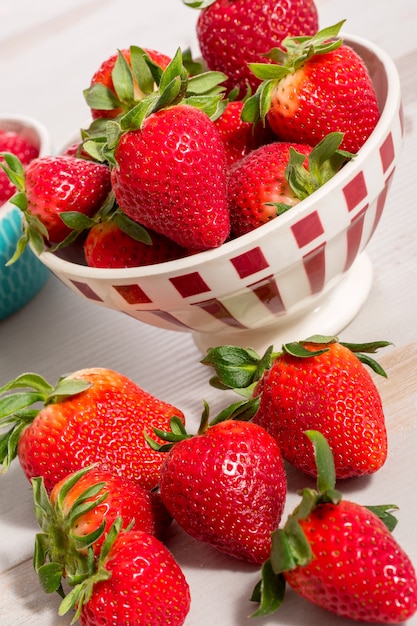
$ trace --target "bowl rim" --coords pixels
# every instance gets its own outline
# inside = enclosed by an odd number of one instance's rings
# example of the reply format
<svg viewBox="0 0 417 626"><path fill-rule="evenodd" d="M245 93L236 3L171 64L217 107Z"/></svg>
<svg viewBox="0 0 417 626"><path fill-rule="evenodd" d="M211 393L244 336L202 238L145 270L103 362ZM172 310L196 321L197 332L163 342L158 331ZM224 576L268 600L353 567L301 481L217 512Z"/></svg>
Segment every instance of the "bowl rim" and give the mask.
<svg viewBox="0 0 417 626"><path fill-rule="evenodd" d="M273 220L235 239L226 242L216 248L203 251L182 258L151 265L126 268L96 268L69 261L52 252L45 250L38 256L53 272L91 280L128 281L161 275L173 275L178 273L195 272L201 265L240 253L249 247L253 247L264 238L267 228L270 233L297 220L304 214L308 214L312 204L319 202L321 198L340 186L340 181L350 176L351 169L358 171L378 143L378 137L384 136L401 102L400 78L394 60L376 44L362 37L344 33L340 34L344 44L361 47L374 54L384 69L388 87L386 98L380 118L374 130L358 153L356 157L322 187L287 212L280 216L278 220Z"/></svg>
<svg viewBox="0 0 417 626"><path fill-rule="evenodd" d="M2 128L2 122L11 122L15 124L20 124L35 131L39 139L39 156L43 156L48 154L51 152L52 148L51 136L45 124L38 119L29 115L13 113L4 113L0 113L0 128Z"/></svg>

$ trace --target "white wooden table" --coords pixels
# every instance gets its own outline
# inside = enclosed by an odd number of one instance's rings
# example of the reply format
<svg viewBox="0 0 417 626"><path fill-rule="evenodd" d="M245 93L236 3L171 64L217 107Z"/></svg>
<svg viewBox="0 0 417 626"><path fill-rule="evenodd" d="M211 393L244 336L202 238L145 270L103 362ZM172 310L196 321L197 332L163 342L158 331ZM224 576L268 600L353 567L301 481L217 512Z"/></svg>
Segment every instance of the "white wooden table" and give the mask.
<svg viewBox="0 0 417 626"><path fill-rule="evenodd" d="M417 348L408 344L417 344L417 229L415 157L417 150L417 83L414 70L417 64L417 4L412 0L382 3L378 0L316 0L322 27L346 18L345 31L371 40L386 50L396 62L401 76L406 125L405 144L381 223L368 249L375 273L371 294L361 311L340 336L347 342L386 338L396 344L385 356L391 378L380 386L387 403L387 417L392 439L392 454L384 469L370 480L347 483L345 488L350 496L365 504L395 501L401 508L396 535L417 566L417 499L414 494L417 475L412 459L417 438ZM84 125L88 112L81 93L102 60L118 49L134 44L171 54L179 47L198 51L194 29L197 13L181 4L181 0L61 0L55 3L48 0L0 0L0 113L19 113L36 117L48 127L57 148L78 128ZM160 330L79 299L52 276L40 294L20 312L0 323L0 385L24 371L37 371L53 382L63 373L90 366L106 366L125 373L148 391L183 408L190 422L199 420L203 398L215 409L221 401L218 393L208 387L208 370L198 363L201 356L189 335ZM71 619L57 617L58 598L43 595L30 565L36 528L30 486L17 463L0 480L0 626L65 626ZM170 546L183 567L191 587L192 605L186 626L240 626L251 622L246 617L252 608L247 600L258 575L253 568L214 553L206 546L198 546L173 527ZM334 625L333 617L304 604L290 594L281 615L253 623L265 626L279 622L282 626ZM289 509L293 507L297 479L290 479ZM408 623L417 626L417 615Z"/></svg>

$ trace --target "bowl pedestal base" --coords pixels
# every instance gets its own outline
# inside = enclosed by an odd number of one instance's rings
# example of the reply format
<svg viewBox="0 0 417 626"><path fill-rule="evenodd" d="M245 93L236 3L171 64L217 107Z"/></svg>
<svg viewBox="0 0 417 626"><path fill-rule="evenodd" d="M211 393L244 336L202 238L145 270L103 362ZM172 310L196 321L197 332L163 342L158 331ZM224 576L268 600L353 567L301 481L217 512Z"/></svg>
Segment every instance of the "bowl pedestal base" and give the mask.
<svg viewBox="0 0 417 626"><path fill-rule="evenodd" d="M366 252L362 252L350 269L337 284L312 302L311 306L304 310L277 320L276 324L261 328L235 332L207 333L193 333L193 339L198 349L205 354L209 348L225 345L233 345L253 349L262 355L268 347L272 345L278 350L283 343L305 339L314 334L329 335L338 335L355 317L368 297L372 285L373 275L372 265Z"/></svg>

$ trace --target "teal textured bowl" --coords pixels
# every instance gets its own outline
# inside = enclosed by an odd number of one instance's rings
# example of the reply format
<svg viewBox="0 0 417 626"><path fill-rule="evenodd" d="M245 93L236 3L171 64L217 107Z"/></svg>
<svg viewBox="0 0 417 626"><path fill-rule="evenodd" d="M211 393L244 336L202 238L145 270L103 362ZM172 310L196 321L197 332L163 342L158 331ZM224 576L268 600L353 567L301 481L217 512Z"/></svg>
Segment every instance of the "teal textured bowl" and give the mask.
<svg viewBox="0 0 417 626"><path fill-rule="evenodd" d="M7 202L0 210L0 320L3 320L18 310L33 298L43 286L50 275L49 271L38 259L28 247L19 259L10 266L5 266L15 251L17 242L21 234L21 211Z"/></svg>
<svg viewBox="0 0 417 626"><path fill-rule="evenodd" d="M17 311L31 300L45 284L50 275L50 271L43 265L28 247L19 259L10 266L5 266L12 256L22 232L21 219L21 211L8 201L0 207L0 320L3 320ZM51 149L49 135L44 126L37 121L29 117L9 115L0 115L0 128L4 130L18 132L30 139L39 149L39 155L49 154Z"/></svg>

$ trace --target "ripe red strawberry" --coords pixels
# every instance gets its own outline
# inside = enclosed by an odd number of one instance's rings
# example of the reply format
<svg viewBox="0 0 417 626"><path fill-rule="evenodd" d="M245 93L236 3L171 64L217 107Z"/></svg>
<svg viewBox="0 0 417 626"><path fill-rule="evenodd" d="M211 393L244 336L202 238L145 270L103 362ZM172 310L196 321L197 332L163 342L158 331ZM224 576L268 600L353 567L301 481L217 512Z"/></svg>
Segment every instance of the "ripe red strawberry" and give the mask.
<svg viewBox="0 0 417 626"><path fill-rule="evenodd" d="M298 203L300 199L292 189L286 177L286 171L290 158L290 149L292 148L306 157L313 149L309 146L302 144L276 142L260 147L253 151L229 170L228 179L228 203L230 214L232 236L237 237L253 230L273 219L286 210Z"/></svg>
<svg viewBox="0 0 417 626"><path fill-rule="evenodd" d="M30 161L38 156L39 152L38 148L27 139L17 132L0 129L0 153L7 152L13 154L21 161L22 165L27 165ZM15 186L10 180L4 170L0 166L0 206L15 194L16 190ZM0 163L4 161L0 154Z"/></svg>
<svg viewBox="0 0 417 626"><path fill-rule="evenodd" d="M252 599L261 602L260 609L254 615L265 615L279 608L285 594L285 581L302 597L318 606L339 616L362 622L396 624L411 618L417 612L417 580L415 570L408 556L390 533L396 522L389 510L397 507L390 505L368 508L341 498L342 494L335 490L335 484L331 453L322 434L311 430L308 434L315 447L317 458L318 490L304 489L302 501L289 517L284 528L274 531L270 558L263 567L263 584L256 587ZM263 595L263 590L270 590L268 597Z"/></svg>
<svg viewBox="0 0 417 626"><path fill-rule="evenodd" d="M227 85L228 89L240 87L242 94L246 92L248 84L254 91L260 82L248 69L248 62L265 61L263 55L267 53L275 46L280 46L283 39L288 35L312 35L318 30L318 15L316 6L313 0L267 0L260 2L249 0L204 0L197 2L193 0L184 0L185 4L202 9L197 22L197 37L202 55L210 69L224 72L229 78Z"/></svg>
<svg viewBox="0 0 417 626"><path fill-rule="evenodd" d="M343 165L349 157L348 153L338 150L344 136L339 133L332 133L327 136L314 148L306 144L282 142L274 142L254 150L229 169L228 177L228 203L230 214L232 235L237 237L258 227L281 214L308 196L329 180Z"/></svg>
<svg viewBox="0 0 417 626"><path fill-rule="evenodd" d="M75 576L79 574L80 565L88 554L89 546L97 558L105 538L113 523L120 517L122 527L145 532L160 537L164 534L172 519L163 505L157 492L149 492L134 481L94 466L90 466L69 475L55 485L48 497L42 477L32 478L36 516L41 530L36 537L34 566L42 581L44 588L51 592L59 589L64 577L69 585ZM50 576L53 568L54 575Z"/></svg>
<svg viewBox="0 0 417 626"><path fill-rule="evenodd" d="M259 145L257 136L254 132L253 124L242 121L241 114L245 103L241 100L233 100L228 102L222 114L214 120L214 124L219 132L225 148L228 167L240 160L247 154Z"/></svg>
<svg viewBox="0 0 417 626"><path fill-rule="evenodd" d="M376 94L367 68L360 56L340 39L333 40L338 34L343 22L319 31L313 38L287 38L282 45L287 54L277 51L271 55L276 64L250 64L251 68L258 78L264 79L257 92L245 105L244 119L256 120L258 115L266 118L271 128L281 140L306 143L314 146L330 132L344 132L342 148L356 154L375 128L380 116Z"/></svg>
<svg viewBox="0 0 417 626"><path fill-rule="evenodd" d="M261 360L255 353L238 348L222 347L209 351L203 363L214 365L222 382L227 386L237 388L254 386L253 395L260 396L260 406L252 421L262 426L277 440L284 458L294 466L310 475L315 475L316 467L312 449L303 432L308 429L320 430L328 441L334 455L337 478L345 478L373 473L381 468L387 458L387 436L381 399L373 378L363 363L370 365L380 374L385 374L375 361L361 352L375 352L379 347L386 346L388 342L377 342L366 344L344 344L336 338L317 336L304 341L283 345L281 352L274 353L269 349Z"/></svg>
<svg viewBox="0 0 417 626"><path fill-rule="evenodd" d="M102 118L112 119L134 107L139 101L154 89L154 80L147 64L142 59L144 51L155 65L154 72L158 68L163 71L168 65L171 59L167 55L151 49L142 49L132 45L129 49L124 49L104 60L91 79L90 86L84 93L87 103L90 107L93 119Z"/></svg>
<svg viewBox="0 0 417 626"><path fill-rule="evenodd" d="M136 481L97 466L90 466L69 474L55 485L50 494L50 500L53 510L53 516L58 516L58 521L66 525L65 533L70 535L71 539L82 538L98 530L104 518L105 524L104 532L108 532L112 523L120 516L126 526L133 523L132 529L139 530L161 537L170 523L171 519L162 503L158 492L146 490ZM104 536L94 539L94 552L98 555ZM84 505L91 503L91 509L87 510ZM52 523L52 516L48 516L47 523ZM32 481L44 481L38 477ZM41 516L46 513L41 511Z"/></svg>
<svg viewBox="0 0 417 626"><path fill-rule="evenodd" d="M66 240L85 228L85 217L94 215L104 204L111 190L110 171L107 165L87 160L64 155L39 157L31 161L24 169L19 160L10 153L6 153L5 157L7 165L6 170L10 179L17 185L18 193L10 199L23 213L23 233L11 262L19 257L29 240L38 252L42 251L46 241L50 244L64 244ZM71 222L64 221L64 216L71 216Z"/></svg>
<svg viewBox="0 0 417 626"><path fill-rule="evenodd" d="M230 223L226 197L226 158L224 146L211 118L218 116L222 90L220 84L225 78L224 74L208 72L190 76L183 62L182 52L178 50L171 62L156 80L157 89L142 100L120 119L120 123L106 124L103 137L93 123L84 135L89 138L83 148L110 163L112 188L120 209L130 218L145 227L174 240L177 244L193 252L221 245L229 235ZM144 56L143 61L149 65L151 60Z"/></svg>
<svg viewBox="0 0 417 626"><path fill-rule="evenodd" d="M0 461L6 469L17 453L22 468L28 479L39 476L43 476L48 493L59 480L72 472L94 463L117 474L138 481L145 489L152 489L157 485L162 461L161 455L149 448L144 438L144 431L152 435L154 427L167 428L172 416L179 416L180 421L184 419L182 412L170 404L156 398L142 389L128 378L112 370L104 368L86 368L62 378L54 388L41 377L34 374L24 374L0 388L0 427L12 427L0 437ZM39 410L30 408L36 401L45 405ZM11 389L27 388L28 393L17 392L10 394Z"/></svg>
<svg viewBox="0 0 417 626"><path fill-rule="evenodd" d="M262 563L269 554L271 532L279 525L286 497L286 480L280 451L276 442L263 428L250 422L227 419L199 431L198 435L177 441L167 454L161 470L160 485L161 498L167 509L179 525L195 539L208 543L215 548L232 556L249 562Z"/></svg>
<svg viewBox="0 0 417 626"><path fill-rule="evenodd" d="M156 537L140 531L128 531L117 534L111 533L102 550L101 556L95 571L71 591L61 604L60 615L64 614L73 607L77 608L74 620L78 618L81 626L113 626L117 624L141 626L182 626L190 609L190 590L186 579L176 560L164 545Z"/></svg>
<svg viewBox="0 0 417 626"><path fill-rule="evenodd" d="M140 129L127 132L123 134L115 151L116 166L112 169L111 177L114 193L119 206L130 218L151 229L176 241L179 245L191 250L200 250L220 246L229 235L230 225L226 196L226 159L223 144L213 123L205 112L186 104L179 104L158 111L146 118Z"/></svg>
<svg viewBox="0 0 417 626"><path fill-rule="evenodd" d="M115 222L110 220L98 223L90 229L84 242L84 253L86 261L89 266L107 268L138 267L173 260L187 255L187 251L170 239L156 233L149 233L151 242L147 243L137 240L119 227Z"/></svg>

